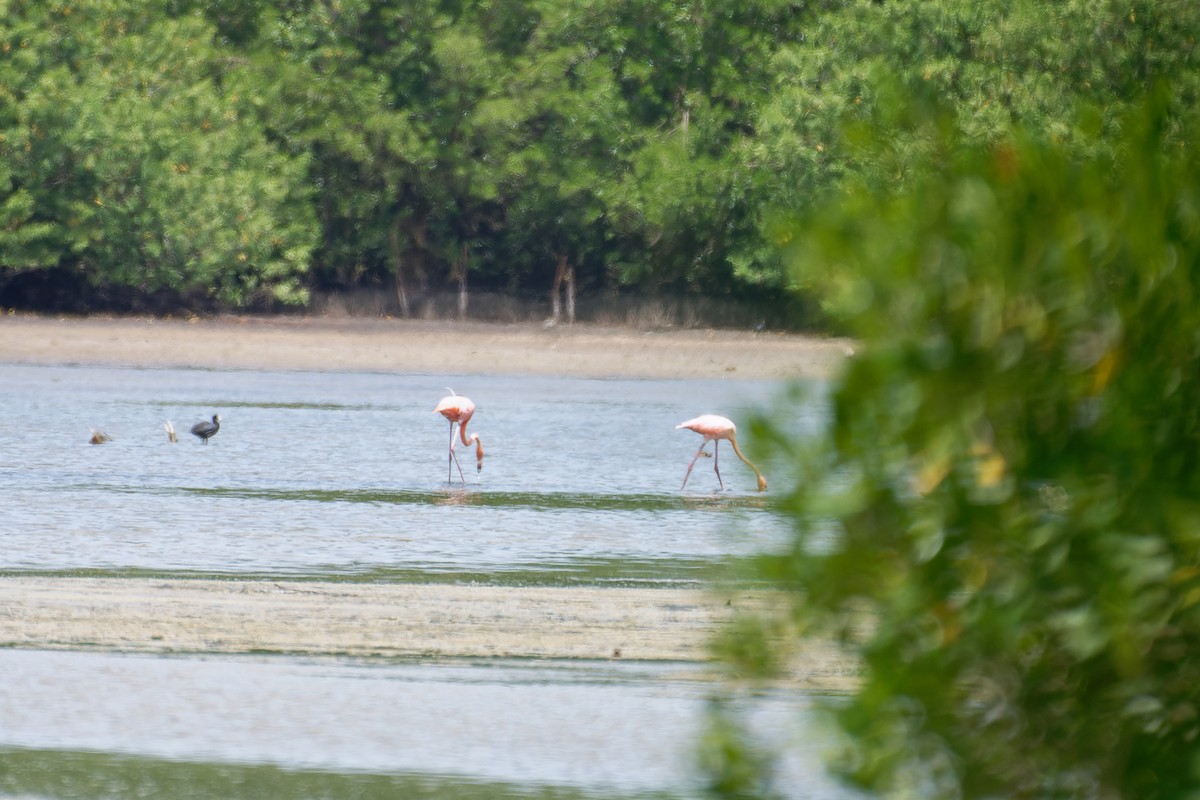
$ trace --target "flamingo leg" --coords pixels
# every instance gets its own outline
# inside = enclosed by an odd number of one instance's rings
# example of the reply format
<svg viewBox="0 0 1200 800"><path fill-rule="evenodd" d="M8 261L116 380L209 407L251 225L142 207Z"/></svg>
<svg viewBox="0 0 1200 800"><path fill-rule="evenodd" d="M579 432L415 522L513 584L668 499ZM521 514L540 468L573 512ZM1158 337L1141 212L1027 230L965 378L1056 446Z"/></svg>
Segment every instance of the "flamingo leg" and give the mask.
<svg viewBox="0 0 1200 800"><path fill-rule="evenodd" d="M450 426L449 455L448 462L448 483L452 483L452 471L451 464L458 468L462 482L465 484L465 479L455 453L455 423L451 421Z"/></svg>
<svg viewBox="0 0 1200 800"><path fill-rule="evenodd" d="M695 463L703 452L704 453L708 440L705 440L702 444L690 463L689 463L681 489L685 488Z"/></svg>
<svg viewBox="0 0 1200 800"><path fill-rule="evenodd" d="M714 446L714 471L716 474L721 490L723 490L723 483L719 471L719 440L716 440Z"/></svg>

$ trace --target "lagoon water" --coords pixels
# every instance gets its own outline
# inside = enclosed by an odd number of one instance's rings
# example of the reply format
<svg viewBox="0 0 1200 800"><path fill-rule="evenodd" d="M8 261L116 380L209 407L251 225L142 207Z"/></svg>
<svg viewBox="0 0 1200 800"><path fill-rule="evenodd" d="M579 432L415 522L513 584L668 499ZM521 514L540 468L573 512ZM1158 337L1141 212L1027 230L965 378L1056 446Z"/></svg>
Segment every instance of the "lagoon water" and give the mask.
<svg viewBox="0 0 1200 800"><path fill-rule="evenodd" d="M754 488L753 474L722 445L720 467L727 491L718 492L711 459L700 459L685 491L679 485L701 438L674 425L700 413L721 413L743 422L752 410L779 408L795 437L811 434L826 423L820 385L809 386L807 403L781 405L782 384L750 381L638 381L365 373L222 371L0 365L0 501L3 505L2 574L319 578L324 580L471 581L528 585L695 585L726 573L731 560L787 545L789 525ZM153 776L159 787L190 785L197 796L229 794L228 786L263 780L274 794L426 796L694 796L700 789L692 760L711 686L689 665L346 661L271 657L162 657L14 650L0 654L0 791L37 796L119 796L123 792L69 788L69 775L109 776L110 789ZM780 789L794 797L846 797L818 766L819 743L807 697L784 693L754 699L752 713L765 737L792 745ZM484 469L476 473L472 449L458 447L465 487L447 460L449 425L431 410L449 387L473 399L478 409L470 427L485 443ZM752 451L778 493L797 479L784 461ZM192 424L217 412L222 429L206 446L186 433ZM113 441L90 446L88 428L103 429ZM171 419L181 441L170 444L162 425Z"/></svg>

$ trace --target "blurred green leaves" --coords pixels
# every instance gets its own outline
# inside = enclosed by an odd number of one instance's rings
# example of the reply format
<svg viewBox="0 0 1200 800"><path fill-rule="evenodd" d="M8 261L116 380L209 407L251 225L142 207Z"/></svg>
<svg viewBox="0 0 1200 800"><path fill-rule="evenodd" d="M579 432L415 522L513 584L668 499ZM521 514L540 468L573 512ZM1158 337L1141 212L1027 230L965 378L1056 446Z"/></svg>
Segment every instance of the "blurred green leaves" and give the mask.
<svg viewBox="0 0 1200 800"><path fill-rule="evenodd" d="M863 344L835 386L829 432L816 446L800 448L769 428L760 438L803 461L806 477L783 502L797 520L793 551L762 559L763 574L792 591L791 620L805 630L833 633L863 665L861 687L835 712L850 741L838 768L857 783L889 796L1177 797L1200 790L1200 379L1200 223L1200 159L1194 146L1200 123L1194 110L1163 89L1118 121L1121 136L1089 144L1086 111L1069 146L1044 130L1022 129L989 143L969 139L939 113L909 115L900 138L923 142L928 159L906 165L906 179L889 184L870 174L854 175L781 238L795 281L817 289L831 314ZM883 126L856 126L857 145L883 162L895 156L895 119ZM847 633L866 620L873 624L865 640Z"/></svg>

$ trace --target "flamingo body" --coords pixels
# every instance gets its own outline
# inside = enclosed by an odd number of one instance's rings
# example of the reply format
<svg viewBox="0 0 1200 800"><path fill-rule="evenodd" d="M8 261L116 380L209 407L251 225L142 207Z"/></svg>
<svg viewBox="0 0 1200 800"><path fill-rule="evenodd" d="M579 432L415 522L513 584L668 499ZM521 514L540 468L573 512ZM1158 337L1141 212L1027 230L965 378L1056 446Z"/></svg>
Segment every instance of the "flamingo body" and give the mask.
<svg viewBox="0 0 1200 800"><path fill-rule="evenodd" d="M688 429L704 436L706 440L727 439L736 436L736 426L732 421L725 417L713 414L706 414L684 422L678 425L676 429Z"/></svg>
<svg viewBox="0 0 1200 800"><path fill-rule="evenodd" d="M484 453L481 438L476 434L467 435L466 428L475 411L475 405L470 399L456 394L451 390L451 394L441 399L434 410L450 422L450 435L448 465L448 483L452 477L451 465L456 466L464 483L465 479L455 453L455 427L457 424L460 440L464 446L476 445L477 471L481 471Z"/></svg>
<svg viewBox="0 0 1200 800"><path fill-rule="evenodd" d="M713 414L706 414L679 424L676 429L689 429L704 437L701 446L689 464L681 489L685 487L697 459L703 454L709 441L714 441L714 468L719 484L723 490L723 483L719 471L719 445L722 440L728 441L739 459L746 463L756 474L758 491L766 491L767 481L759 469L743 454L738 445L736 437L736 425L726 417Z"/></svg>
<svg viewBox="0 0 1200 800"><path fill-rule="evenodd" d="M455 395L451 395L441 399L434 411L441 414L452 423L466 424L473 415L475 410L475 404L466 397Z"/></svg>

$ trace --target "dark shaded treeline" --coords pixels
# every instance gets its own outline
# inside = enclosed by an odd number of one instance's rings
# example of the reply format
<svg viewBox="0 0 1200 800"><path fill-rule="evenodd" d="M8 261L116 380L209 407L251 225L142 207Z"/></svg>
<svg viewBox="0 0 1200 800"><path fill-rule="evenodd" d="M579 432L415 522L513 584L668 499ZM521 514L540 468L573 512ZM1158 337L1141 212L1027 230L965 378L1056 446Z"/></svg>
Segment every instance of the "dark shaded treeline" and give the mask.
<svg viewBox="0 0 1200 800"><path fill-rule="evenodd" d="M472 288L538 302L554 315L572 315L576 297L644 294L724 300L757 307L772 324L813 325L817 314L779 254L794 220L850 175L903 182L907 165L935 156L924 138L898 132L891 159L864 158L853 138L853 121L881 123L881 75L906 92L936 97L954 111L949 122L973 140L996 141L1017 121L1086 158L1107 147L1120 114L1155 78L1170 78L1182 101L1196 100L1198 11L1193 3L1075 1L1060 3L936 0L900 4L868 2L684 1L447 0L443 2L179 0L151 7L129 0L8 2L0 26L0 297L4 305L159 309L303 307L313 291L384 290L397 313L412 313L433 294L458 292L462 311ZM1097 108L1093 129L1080 131L1075 111L1083 103Z"/></svg>

